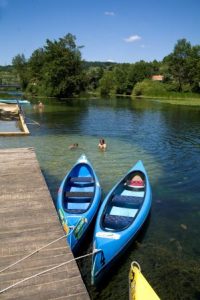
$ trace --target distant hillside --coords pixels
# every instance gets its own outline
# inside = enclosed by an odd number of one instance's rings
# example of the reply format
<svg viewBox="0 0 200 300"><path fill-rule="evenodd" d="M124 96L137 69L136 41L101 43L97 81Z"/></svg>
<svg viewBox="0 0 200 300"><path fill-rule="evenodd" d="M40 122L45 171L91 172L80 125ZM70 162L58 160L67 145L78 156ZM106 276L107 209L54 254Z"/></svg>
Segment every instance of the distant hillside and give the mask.
<svg viewBox="0 0 200 300"><path fill-rule="evenodd" d="M10 71L14 68L13 67L12 65L8 65L6 66L0 66L0 71Z"/></svg>
<svg viewBox="0 0 200 300"><path fill-rule="evenodd" d="M93 61L94 62L90 61L85 61L83 62L84 64L85 69L88 69L92 67L100 67L105 69L117 65L117 63L111 62L107 62Z"/></svg>
<svg viewBox="0 0 200 300"><path fill-rule="evenodd" d="M16 84L20 83L19 80L19 78L16 72L13 67L14 66L9 65L7 66L0 66L0 84Z"/></svg>

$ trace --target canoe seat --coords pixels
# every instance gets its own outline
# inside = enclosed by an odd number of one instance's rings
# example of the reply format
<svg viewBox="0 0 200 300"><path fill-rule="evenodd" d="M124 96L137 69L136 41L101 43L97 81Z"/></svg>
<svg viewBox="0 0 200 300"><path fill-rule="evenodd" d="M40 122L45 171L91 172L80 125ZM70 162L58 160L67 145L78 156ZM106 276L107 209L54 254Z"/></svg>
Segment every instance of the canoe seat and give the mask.
<svg viewBox="0 0 200 300"><path fill-rule="evenodd" d="M145 191L145 187L143 186L131 186L127 184L129 183L125 183L124 187L125 187L126 190L133 191Z"/></svg>
<svg viewBox="0 0 200 300"><path fill-rule="evenodd" d="M122 230L122 229L127 227L130 226L133 221L134 218L131 217L119 216L107 214L106 213L103 224L105 228L116 230Z"/></svg>
<svg viewBox="0 0 200 300"><path fill-rule="evenodd" d="M139 197L143 197L144 199L145 193L144 191L140 191L130 190L124 189L121 194L121 196L126 196Z"/></svg>
<svg viewBox="0 0 200 300"><path fill-rule="evenodd" d="M112 206L114 206L126 208L133 208L135 209L140 207L143 202L143 198L141 197L125 196L119 195L115 195L112 200L111 203Z"/></svg>
<svg viewBox="0 0 200 300"><path fill-rule="evenodd" d="M64 204L66 210L71 213L75 213L80 214L86 211L90 205L91 202L93 198L94 194L93 192L66 192L65 195L65 201L63 202L63 206Z"/></svg>
<svg viewBox="0 0 200 300"><path fill-rule="evenodd" d="M67 209L67 212L74 214L82 214L86 212L86 209Z"/></svg>
<svg viewBox="0 0 200 300"><path fill-rule="evenodd" d="M71 177L70 180L70 182L94 182L94 181L93 177Z"/></svg>
<svg viewBox="0 0 200 300"><path fill-rule="evenodd" d="M85 203L89 202L93 199L94 193L90 192L66 192L65 194L67 202L74 203Z"/></svg>
<svg viewBox="0 0 200 300"><path fill-rule="evenodd" d="M75 192L66 192L65 195L67 198L80 198L79 200L81 200L81 198L92 198L94 195L94 193L92 192L79 192L73 191Z"/></svg>
<svg viewBox="0 0 200 300"><path fill-rule="evenodd" d="M94 184L94 178L92 177L71 177L69 180L70 185L76 187L86 187L93 186Z"/></svg>

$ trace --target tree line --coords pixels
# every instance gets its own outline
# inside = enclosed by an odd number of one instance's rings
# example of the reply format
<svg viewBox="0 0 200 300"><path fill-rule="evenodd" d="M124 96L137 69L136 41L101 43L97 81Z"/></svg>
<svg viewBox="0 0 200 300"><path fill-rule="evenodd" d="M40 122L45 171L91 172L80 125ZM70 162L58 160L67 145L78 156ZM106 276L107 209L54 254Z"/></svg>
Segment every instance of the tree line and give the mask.
<svg viewBox="0 0 200 300"><path fill-rule="evenodd" d="M190 42L185 39L181 39L177 41L172 52L161 61L146 62L142 60L135 63L86 62L82 58L81 52L82 46L76 46L76 37L69 33L65 36L57 40L52 41L47 39L44 47L35 50L28 60L23 54L19 54L13 58L12 64L19 77L23 90L27 93L34 95L38 95L58 97L70 97L79 95L84 92L97 92L103 95L117 94L124 95L140 95L157 91L158 94L164 92L186 92L200 93L200 45L192 46ZM151 81L152 75L163 75L163 82L155 82Z"/></svg>

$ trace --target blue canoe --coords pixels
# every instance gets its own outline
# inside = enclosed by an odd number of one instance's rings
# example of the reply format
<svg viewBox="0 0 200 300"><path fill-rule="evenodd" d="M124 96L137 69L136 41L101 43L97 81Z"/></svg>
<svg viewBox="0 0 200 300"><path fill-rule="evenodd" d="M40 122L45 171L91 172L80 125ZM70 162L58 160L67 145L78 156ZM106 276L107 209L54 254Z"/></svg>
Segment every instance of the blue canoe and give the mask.
<svg viewBox="0 0 200 300"><path fill-rule="evenodd" d="M11 104L30 104L30 101L26 100L22 100L12 99L0 99L0 103Z"/></svg>
<svg viewBox="0 0 200 300"><path fill-rule="evenodd" d="M98 284L100 280L116 259L131 242L141 228L147 218L150 211L152 198L151 189L147 174L142 162L138 161L134 167L132 167L122 180L115 185L108 194L102 204L97 216L94 234L93 245L93 249L94 253L92 259L92 267L91 278L92 284Z"/></svg>
<svg viewBox="0 0 200 300"><path fill-rule="evenodd" d="M67 240L74 254L78 251L81 243L86 233L86 232L95 216L99 207L101 199L101 190L99 181L91 164L85 155L82 155L63 180L61 184L58 192L57 203L57 209L60 220L62 224L63 228L68 235Z"/></svg>

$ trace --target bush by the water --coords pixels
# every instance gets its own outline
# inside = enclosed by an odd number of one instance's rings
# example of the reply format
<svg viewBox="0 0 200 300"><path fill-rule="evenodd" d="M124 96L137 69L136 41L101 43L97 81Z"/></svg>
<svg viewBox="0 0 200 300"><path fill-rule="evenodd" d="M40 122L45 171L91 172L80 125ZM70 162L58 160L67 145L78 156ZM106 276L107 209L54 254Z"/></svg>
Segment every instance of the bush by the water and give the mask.
<svg viewBox="0 0 200 300"><path fill-rule="evenodd" d="M163 83L146 79L141 82L136 83L136 84L134 87L132 95L135 96L140 96L144 95L153 96L158 96L166 94L167 90L166 85L163 84Z"/></svg>
<svg viewBox="0 0 200 300"><path fill-rule="evenodd" d="M193 99L194 98L198 98L199 100L199 94L197 93L192 93L189 87L185 84L183 87L183 91L181 92L177 92L177 87L176 83L166 83L155 81L148 79L146 79L141 82L139 82L134 86L132 94L133 98L135 96L157 97L161 97L169 99L180 99L189 98Z"/></svg>

